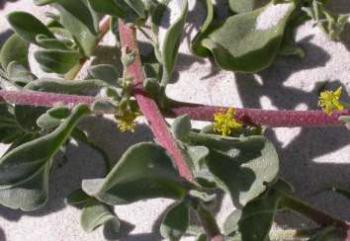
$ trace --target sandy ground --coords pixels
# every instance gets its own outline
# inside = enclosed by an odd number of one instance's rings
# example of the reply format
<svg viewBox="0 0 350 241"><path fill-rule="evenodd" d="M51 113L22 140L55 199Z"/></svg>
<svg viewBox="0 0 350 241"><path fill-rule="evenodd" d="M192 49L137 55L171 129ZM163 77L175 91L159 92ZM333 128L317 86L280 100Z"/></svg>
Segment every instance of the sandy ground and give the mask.
<svg viewBox="0 0 350 241"><path fill-rule="evenodd" d="M191 102L215 105L272 109L296 109L301 110L317 108L317 89L320 83L328 81L327 87L332 88L340 85L349 90L350 80L350 29L347 30L341 43L330 42L324 34L310 22L299 28L297 35L298 42L306 52L306 57L302 60L295 58L280 58L271 68L256 75L243 75L219 70L208 61L189 55L187 40L195 34L197 24L203 20L201 15L191 12L189 18L191 24L186 27L187 33L182 46L174 82L167 90L168 95L173 98ZM281 175L295 186L298 195L316 206L336 216L346 219L350 219L350 201L340 196L327 194L315 194L321 189L331 184L336 184L350 188L348 180L350 173L350 133L344 128L314 129L288 128L279 128L268 131L268 136L276 145L281 161ZM91 241L105 240L102 229L86 235L79 226L79 211L64 204L64 197L72 190L78 187L82 178L92 178L102 175L103 170L98 170L102 159L92 150L85 146L71 146L67 149L68 163L52 173L50 187L50 200L44 209L29 213L14 211L0 207L0 241L76 241L80 240ZM156 230L160 215L172 201L162 199L158 199L115 208L117 214L124 221L124 229L133 229L130 236L121 239L124 241L153 241L161 240ZM101 119L92 119L85 123L86 128L100 146L104 146L112 158L116 161L129 145L145 140L152 140L151 134L145 125L140 126L135 135L117 133L112 122ZM0 44L11 34L4 16L9 12L16 10L28 11L43 19L43 9L34 8L29 0L22 0L15 3L9 3L0 14ZM350 12L350 3L346 0L335 0L333 9L340 12ZM303 221L279 217L277 221L280 226L287 224L294 226L301 226ZM220 221L226 217L231 204L226 200L219 215ZM61 157L57 157L57 162L63 161ZM112 52L107 49L101 53ZM0 150L4 151L6 147L2 146ZM40 74L39 69L34 70Z"/></svg>

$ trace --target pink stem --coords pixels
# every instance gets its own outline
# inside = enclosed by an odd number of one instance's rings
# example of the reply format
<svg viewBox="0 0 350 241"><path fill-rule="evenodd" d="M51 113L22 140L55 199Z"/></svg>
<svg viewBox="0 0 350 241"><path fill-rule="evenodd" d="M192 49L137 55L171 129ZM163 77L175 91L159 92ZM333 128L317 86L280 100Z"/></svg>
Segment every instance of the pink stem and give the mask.
<svg viewBox="0 0 350 241"><path fill-rule="evenodd" d="M259 125L270 127L296 127L300 126L305 127L339 126L344 125L344 123L339 121L339 117L345 115L350 115L350 110L346 110L341 112L336 112L331 115L328 115L321 111L304 111L278 110L268 110L241 108L235 108L236 112L236 119L246 124ZM213 115L218 112L225 112L229 108L189 104L180 103L176 103L170 110L168 114L173 117L188 114L193 120L212 121L213 119Z"/></svg>
<svg viewBox="0 0 350 241"><path fill-rule="evenodd" d="M236 108L237 113L236 118L246 124L261 125L268 127L311 127L340 126L345 124L337 119L343 115L350 115L350 110L346 110L341 112L335 112L332 116L327 115L321 111L295 111L285 110L281 111L254 109L244 108L246 109ZM14 104L35 106L52 107L61 104L67 105L72 107L80 103L90 105L97 99L92 96L81 96L60 94L31 91L12 91L0 90L0 97L7 102ZM186 114L190 116L193 120L212 121L213 119L213 114L221 111L223 112L227 110L227 107L220 107L189 104L176 102L170 109L171 110L163 114L168 117L175 117ZM135 93L137 93L139 99L143 98L150 99L144 91L139 88L135 88Z"/></svg>
<svg viewBox="0 0 350 241"><path fill-rule="evenodd" d="M72 107L78 104L82 104L91 105L95 100L95 98L91 96L84 96L70 95L50 93L33 91L8 91L0 89L0 99L13 104L22 105L36 106L47 107L53 107L59 105L66 105Z"/></svg>
<svg viewBox="0 0 350 241"><path fill-rule="evenodd" d="M136 40L136 33L135 28L128 26L121 20L119 20L119 30L122 47L129 51L133 51L136 53L134 62L128 66L127 71L128 75L133 78L135 88L134 95L142 112L147 120L152 131L158 143L166 149L175 162L181 176L190 181L193 181L193 176L180 149L178 148L177 143L170 132L162 114L155 101L144 93L141 89L145 77Z"/></svg>

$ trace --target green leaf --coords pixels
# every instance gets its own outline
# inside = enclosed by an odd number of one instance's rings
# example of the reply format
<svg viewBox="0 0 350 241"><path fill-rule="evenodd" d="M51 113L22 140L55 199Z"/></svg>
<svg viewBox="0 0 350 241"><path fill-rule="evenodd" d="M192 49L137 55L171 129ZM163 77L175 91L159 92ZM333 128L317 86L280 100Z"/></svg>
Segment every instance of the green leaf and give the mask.
<svg viewBox="0 0 350 241"><path fill-rule="evenodd" d="M36 126L36 121L46 110L46 108L42 107L21 106L17 105L14 108L14 112L16 120L21 128L25 131L30 133L37 132L39 129L37 125Z"/></svg>
<svg viewBox="0 0 350 241"><path fill-rule="evenodd" d="M5 103L1 103L0 106L0 142L3 143L8 144L15 143L15 145L19 144L32 138L36 136L36 133L30 133L24 128L21 125L17 119L15 113L15 108Z"/></svg>
<svg viewBox="0 0 350 241"><path fill-rule="evenodd" d="M171 130L173 135L176 139L184 141L184 140L188 139L189 132L190 132L192 128L190 119L188 115L182 115L184 116L177 117L174 121L171 127Z"/></svg>
<svg viewBox="0 0 350 241"><path fill-rule="evenodd" d="M66 204L76 207L80 207L78 206L85 205L91 198L81 189L77 189L68 195L65 199L65 203L68 203Z"/></svg>
<svg viewBox="0 0 350 241"><path fill-rule="evenodd" d="M278 209L278 205L281 197L277 191L271 190L269 192L262 196L250 202L243 208L242 212L241 217L238 224L239 230L243 241L258 241L267 240L270 231L273 223L274 217Z"/></svg>
<svg viewBox="0 0 350 241"><path fill-rule="evenodd" d="M232 11L236 13L242 13L252 11L254 9L255 1L256 0L229 0L229 6L231 10Z"/></svg>
<svg viewBox="0 0 350 241"><path fill-rule="evenodd" d="M1 49L0 54L0 60L1 66L5 69L7 69L7 67L11 62L16 61L17 63L22 65L26 67L28 66L28 52L29 44L28 42L23 40L19 35L15 34L13 34L4 44Z"/></svg>
<svg viewBox="0 0 350 241"><path fill-rule="evenodd" d="M218 185L230 193L234 203L244 205L261 194L266 190L266 184L271 182L277 177L279 170L279 159L276 151L272 143L262 136L254 136L238 138L224 138L208 134L191 134L191 143L205 146L210 149L210 153L206 160L207 166L210 172L215 178Z"/></svg>
<svg viewBox="0 0 350 241"><path fill-rule="evenodd" d="M37 35L36 37L36 41L40 47L47 49L64 50L70 50L66 47L70 45L62 40L58 40L54 38L50 38L44 35Z"/></svg>
<svg viewBox="0 0 350 241"><path fill-rule="evenodd" d="M13 12L8 15L8 20L13 29L15 30L17 34L25 40L31 43L36 43L37 45L36 36L39 35L43 35L51 38L55 38L52 32L40 21L37 18L30 14L25 12Z"/></svg>
<svg viewBox="0 0 350 241"><path fill-rule="evenodd" d="M90 111L86 106L80 105L73 109L71 116L64 121L56 130L44 136L28 142L13 149L3 156L0 160L0 204L13 209L20 209L24 211L31 211L42 207L46 202L48 198L48 189L49 173L51 168L54 155L58 152L60 148L67 140L75 126L82 117Z"/></svg>
<svg viewBox="0 0 350 241"><path fill-rule="evenodd" d="M123 18L126 22L130 22L137 23L145 20L147 16L146 7L143 1L139 0L88 0L94 10L99 13L111 15L117 17Z"/></svg>
<svg viewBox="0 0 350 241"><path fill-rule="evenodd" d="M91 66L88 70L89 76L90 76L95 79L103 80L104 81L110 85L114 86L118 83L117 82L119 75L119 73L116 67L112 65L108 64L99 64L101 65L97 65Z"/></svg>
<svg viewBox="0 0 350 241"><path fill-rule="evenodd" d="M7 65L7 72L8 78L12 83L16 85L23 86L28 83L34 81L36 78L26 67L22 65L15 61L12 62Z"/></svg>
<svg viewBox="0 0 350 241"><path fill-rule="evenodd" d="M95 197L99 200L108 204L113 205L129 203L145 199L164 197L176 199L181 199L186 193L190 185L180 178L176 170L173 166L171 159L161 147L152 143L140 143L132 147L122 156L120 160L107 176L103 179L84 180L82 186L84 191L91 196Z"/></svg>
<svg viewBox="0 0 350 241"><path fill-rule="evenodd" d="M59 126L63 119L67 118L69 116L70 112L70 110L66 107L55 107L51 109L50 109L45 113L40 116L36 121L37 126L45 130L51 130Z"/></svg>
<svg viewBox="0 0 350 241"><path fill-rule="evenodd" d="M201 57L207 57L211 55L210 52L207 48L203 46L202 41L202 40L206 38L210 31L214 29L214 26L213 22L215 18L213 2L212 0L207 0L205 1L206 11L206 16L205 20L196 36L195 37L192 42L191 47L192 52Z"/></svg>
<svg viewBox="0 0 350 241"><path fill-rule="evenodd" d="M288 3L270 4L265 7L258 9L254 11L235 15L227 19L225 23L219 28L209 34L202 42L204 47L211 51L218 65L224 69L241 72L253 73L263 70L271 65L279 51L287 21L295 8L295 3L289 1Z"/></svg>
<svg viewBox="0 0 350 241"><path fill-rule="evenodd" d="M90 9L82 0L77 0L73 1L69 0L59 0L56 6L60 13L61 17L61 24L73 35L75 39L78 43L82 50L85 56L91 56L94 49L97 43L98 35L98 26L96 26L94 13Z"/></svg>
<svg viewBox="0 0 350 241"><path fill-rule="evenodd" d="M118 218L111 210L108 206L94 199L90 199L86 205L83 209L81 216L81 225L85 232L91 232L93 231L100 226L105 224L108 222L112 222L115 224L115 228L116 228L118 232L120 228L120 222Z"/></svg>
<svg viewBox="0 0 350 241"><path fill-rule="evenodd" d="M238 209L235 209L226 219L224 225L224 234L226 235L230 235L239 230L239 226L238 225L240 220L242 216L242 210Z"/></svg>
<svg viewBox="0 0 350 241"><path fill-rule="evenodd" d="M185 202L181 202L173 205L172 206L168 211L163 220L161 224L160 231L161 235L165 238L171 241L176 241L180 240L183 235L185 234L187 229L189 225L189 210L187 205Z"/></svg>
<svg viewBox="0 0 350 241"><path fill-rule="evenodd" d="M39 50L35 52L34 56L36 60L40 65L43 71L50 73L64 74L71 70L75 65L79 64L80 56L79 52L71 50L64 50L46 49L42 49L44 50Z"/></svg>
<svg viewBox="0 0 350 241"><path fill-rule="evenodd" d="M94 10L97 12L123 18L125 15L122 8L113 0L89 0L89 2Z"/></svg>
<svg viewBox="0 0 350 241"><path fill-rule="evenodd" d="M176 62L179 47L188 11L188 0L177 0L175 1L168 1L168 4L166 5L161 4L158 9L157 14L153 17L154 27L156 33L158 37L158 41L156 45L158 56L159 62L163 64L163 73L162 82L164 86L170 79Z"/></svg>
<svg viewBox="0 0 350 241"><path fill-rule="evenodd" d="M28 89L36 91L46 92L50 92L66 94L70 94L81 95L93 92L97 92L102 88L109 85L103 81L97 79L81 80L74 80L74 81L62 79L48 78L42 78L35 81L31 82L25 86L25 89Z"/></svg>

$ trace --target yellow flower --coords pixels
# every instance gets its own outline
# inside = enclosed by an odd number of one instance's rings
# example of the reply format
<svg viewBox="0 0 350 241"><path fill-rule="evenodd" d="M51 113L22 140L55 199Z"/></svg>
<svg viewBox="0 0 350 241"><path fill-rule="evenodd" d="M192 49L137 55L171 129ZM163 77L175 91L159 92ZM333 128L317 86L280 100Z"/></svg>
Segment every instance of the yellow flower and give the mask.
<svg viewBox="0 0 350 241"><path fill-rule="evenodd" d="M135 120L139 114L128 111L121 116L116 116L117 120L117 125L118 129L122 132L128 132L126 131L134 132L136 127L136 123Z"/></svg>
<svg viewBox="0 0 350 241"><path fill-rule="evenodd" d="M214 114L214 131L221 134L223 136L227 136L231 134L233 129L238 129L242 127L242 124L235 119L236 112L233 108L229 108L226 113L221 112L217 113Z"/></svg>
<svg viewBox="0 0 350 241"><path fill-rule="evenodd" d="M331 115L334 111L341 111L345 108L344 107L339 101L342 91L342 87L340 87L335 91L325 91L321 92L319 99L319 103L318 104L327 115Z"/></svg>

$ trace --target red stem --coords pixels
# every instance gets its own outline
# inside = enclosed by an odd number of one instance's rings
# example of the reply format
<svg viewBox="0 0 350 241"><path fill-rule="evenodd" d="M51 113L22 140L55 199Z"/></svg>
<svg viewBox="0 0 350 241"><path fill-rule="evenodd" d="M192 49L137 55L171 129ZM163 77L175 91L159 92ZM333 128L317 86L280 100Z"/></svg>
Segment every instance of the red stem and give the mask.
<svg viewBox="0 0 350 241"><path fill-rule="evenodd" d="M337 119L343 115L350 115L350 110L339 112L337 112L330 116L327 115L321 111L295 111L285 110L281 111L254 109L247 108L243 109L237 108L237 119L247 124L262 125L268 127L311 127L334 126L340 126L345 124ZM89 105L97 99L91 96L82 96L59 94L31 91L12 91L0 90L0 98L4 99L7 102L14 104L35 106L52 107L60 104L64 104L70 106L74 106L78 104L85 104ZM170 110L164 115L168 117L175 117L186 114L190 116L193 120L212 121L214 113L227 110L227 108L223 107L208 106L182 103L176 102ZM151 99L139 88L135 88L135 92L138 96L142 96L147 99Z"/></svg>
<svg viewBox="0 0 350 241"><path fill-rule="evenodd" d="M321 111L304 111L278 110L266 110L242 108L235 108L236 112L236 119L247 124L260 125L270 127L296 127L300 126L305 127L339 126L344 125L344 123L339 121L339 117L345 115L350 115L350 110L346 110L341 112L335 112L331 115L328 115ZM220 107L199 105L180 103L176 102L172 107L168 114L173 117L186 114L190 116L194 120L213 121L213 115L218 112L223 112L227 111L228 107Z"/></svg>
<svg viewBox="0 0 350 241"><path fill-rule="evenodd" d="M180 149L178 148L177 143L170 132L162 114L155 101L144 93L142 90L143 82L145 78L139 53L138 46L136 40L136 29L127 25L121 20L119 20L119 29L121 44L122 47L131 52L131 51L136 53L134 62L128 66L127 71L129 77L133 78L135 88L134 95L142 113L143 113L148 122L151 129L158 143L166 149L175 162L176 165L181 176L190 181L193 181L193 176Z"/></svg>
<svg viewBox="0 0 350 241"><path fill-rule="evenodd" d="M76 105L81 104L91 105L96 99L91 96L84 96L70 95L50 93L33 91L8 91L0 89L0 100L3 100L9 103L20 105L38 106L45 107L52 107L60 105L65 105L69 107L72 107Z"/></svg>

